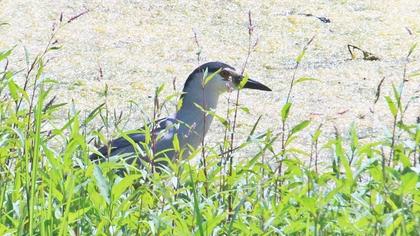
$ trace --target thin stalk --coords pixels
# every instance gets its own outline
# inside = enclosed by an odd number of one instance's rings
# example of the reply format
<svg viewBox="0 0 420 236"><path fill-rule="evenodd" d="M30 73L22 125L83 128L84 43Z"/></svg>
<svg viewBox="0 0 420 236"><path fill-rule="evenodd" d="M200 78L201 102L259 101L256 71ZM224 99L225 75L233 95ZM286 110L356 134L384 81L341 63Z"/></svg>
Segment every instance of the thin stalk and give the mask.
<svg viewBox="0 0 420 236"><path fill-rule="evenodd" d="M221 149L222 152L220 156L221 156L221 161L223 169L223 173L225 173L225 174L221 175L220 184L220 192L225 191L226 189L225 183L226 172L227 157L226 155L230 153L230 151L225 149L225 143L228 139L228 130L231 126L230 119L227 119L229 121L228 126L225 126L224 132L223 145ZM226 116L227 118L229 117L230 103L230 96L228 96L227 105Z"/></svg>
<svg viewBox="0 0 420 236"><path fill-rule="evenodd" d="M208 182L207 165L205 155L205 144L204 135L206 128L206 112L203 112L203 124L204 122L203 129L203 135L201 141L201 152L203 165L203 169L204 175L206 180L204 184L206 193L206 197L208 197L209 190L208 189ZM203 84L202 89L203 103L205 109L207 109L206 101L205 96L205 91L204 87L205 85ZM204 83L205 78L203 78L203 83Z"/></svg>
<svg viewBox="0 0 420 236"><path fill-rule="evenodd" d="M37 56L36 57L31 65L28 69L25 75L25 80L23 88L26 92L29 82L29 78L33 71L36 65L39 64L39 60L42 60L49 51L53 49L52 46L58 42L55 38L57 34L65 25L69 24L80 17L88 13L89 11L88 9L76 15L71 17L65 22L63 22L63 13L61 13L58 24L58 26L54 23L53 25L51 34L46 46L42 52ZM18 102L16 108L16 112L18 111L22 103L23 99L22 97L21 97ZM34 84L32 98L34 95L37 81L35 81ZM31 100L31 105L33 101L33 97ZM59 48L58 46L56 49Z"/></svg>
<svg viewBox="0 0 420 236"><path fill-rule="evenodd" d="M33 149L33 158L31 164L31 187L29 203L29 231L30 235L33 235L34 228L34 224L35 218L34 220L35 202L36 198L35 197L36 181L38 174L38 161L40 157L41 141L40 133L41 133L42 108L42 105L46 95L41 87L40 96L37 103L35 114L35 133Z"/></svg>
<svg viewBox="0 0 420 236"><path fill-rule="evenodd" d="M156 152L156 142L157 134L154 133L156 126L157 115L159 107L158 92L158 88L157 88L155 93L154 102L153 114L151 132L152 151L152 155L149 159L151 160L152 169L151 167L152 173L154 173L156 167L155 162L155 156L154 156Z"/></svg>
<svg viewBox="0 0 420 236"><path fill-rule="evenodd" d="M416 164L416 160L419 164L420 162L420 153L418 150L417 152L419 145L415 145L414 150L414 155L413 166L416 166L417 162ZM419 127L420 123L420 116L418 117L417 118L417 126L418 127ZM417 128L416 133L417 132L420 132L418 129L418 128ZM418 155L418 157L415 156Z"/></svg>
<svg viewBox="0 0 420 236"><path fill-rule="evenodd" d="M316 140L315 143L315 171L317 175L318 173L318 140Z"/></svg>
<svg viewBox="0 0 420 236"><path fill-rule="evenodd" d="M397 121L397 117L394 117L393 122L392 134L391 143L390 150L391 148L389 156L388 163L387 165L390 166L391 164L392 158L393 160L394 150L395 143L396 137L396 133L395 135L396 131Z"/></svg>
<svg viewBox="0 0 420 236"><path fill-rule="evenodd" d="M281 186L282 184L280 180L280 176L282 175L283 169L283 162L285 154L286 147L286 143L289 138L290 137L286 137L286 119L284 119L283 121L282 119L281 130L281 149L280 153L281 158L279 161L279 165L277 169L277 175L275 184L276 194L277 196L277 192L278 186ZM315 34L305 45L301 52L296 59L296 62L294 67L293 70L292 80L291 80L287 95L285 104L289 103L291 96L292 91L295 83L297 71L301 62L302 59L309 45L311 44L315 37ZM280 192L279 195L280 197Z"/></svg>
<svg viewBox="0 0 420 236"><path fill-rule="evenodd" d="M404 90L404 86L407 81L407 66L410 60L410 56L412 53L414 49L414 47L412 47L409 52L405 58L405 62L403 68L402 81L401 85L401 89L396 97L397 107L398 105L398 112L399 110L401 114L400 117L399 122L403 123L403 117L404 113L402 109L403 109L401 103L402 94ZM388 166L390 166L392 160L394 155L396 138L396 133L397 119L398 113L394 118L393 123L393 127L391 143L389 158L388 162Z"/></svg>
<svg viewBox="0 0 420 236"><path fill-rule="evenodd" d="M236 95L234 113L234 115L232 127L232 131L230 137L230 141L229 156L228 154L229 160L229 170L228 175L232 177L233 169L233 158L234 136L236 127L237 117L239 105L239 101L240 89L238 89ZM249 9L248 16L248 46L247 55L244 64L242 68L241 75L243 75L253 49L255 48L258 42L257 40L253 45L252 40L254 28L255 27L252 22L252 15L250 10ZM228 209L229 213L231 213L233 209L232 205L233 201L232 193L230 190L228 197ZM229 215L229 219L231 219L230 214Z"/></svg>

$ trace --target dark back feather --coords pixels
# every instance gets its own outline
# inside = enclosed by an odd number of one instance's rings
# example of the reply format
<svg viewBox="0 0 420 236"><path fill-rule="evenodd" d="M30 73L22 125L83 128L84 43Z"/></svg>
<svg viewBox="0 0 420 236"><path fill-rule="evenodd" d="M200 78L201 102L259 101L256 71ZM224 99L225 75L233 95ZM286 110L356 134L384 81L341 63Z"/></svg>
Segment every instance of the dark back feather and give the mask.
<svg viewBox="0 0 420 236"><path fill-rule="evenodd" d="M98 152L102 154L102 156L94 153L89 156L90 160L97 162L102 162L108 157L117 154L122 154L122 150L128 149L133 146L127 139L123 137L118 138L113 140L107 145L105 145L98 149ZM172 123L175 121L173 118L163 118L156 121L155 126L152 132L154 133L158 133L166 129L168 125L168 121ZM127 135L134 143L139 144L145 141L145 137L144 133L145 131L145 126L137 130L139 132L132 133ZM153 126L149 122L149 127Z"/></svg>

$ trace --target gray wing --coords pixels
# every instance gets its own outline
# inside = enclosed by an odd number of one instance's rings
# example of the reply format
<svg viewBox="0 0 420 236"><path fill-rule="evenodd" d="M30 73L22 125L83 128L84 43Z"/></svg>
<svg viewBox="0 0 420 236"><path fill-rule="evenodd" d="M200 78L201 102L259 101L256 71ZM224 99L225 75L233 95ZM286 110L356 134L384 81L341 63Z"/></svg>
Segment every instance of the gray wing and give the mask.
<svg viewBox="0 0 420 236"><path fill-rule="evenodd" d="M124 137L120 137L113 140L107 145L102 146L97 151L103 155L101 156L95 153L91 154L89 158L95 162L101 162L108 158L112 156L124 154L134 154L136 151L131 142ZM145 137L144 133L145 131L145 127L141 127L143 128L136 130L139 132L132 133L127 135L134 143L142 147L141 143L145 143ZM152 132L154 133L158 133L166 129L169 123L173 122L172 118L164 118L156 121L155 126ZM153 125L148 124L150 128Z"/></svg>

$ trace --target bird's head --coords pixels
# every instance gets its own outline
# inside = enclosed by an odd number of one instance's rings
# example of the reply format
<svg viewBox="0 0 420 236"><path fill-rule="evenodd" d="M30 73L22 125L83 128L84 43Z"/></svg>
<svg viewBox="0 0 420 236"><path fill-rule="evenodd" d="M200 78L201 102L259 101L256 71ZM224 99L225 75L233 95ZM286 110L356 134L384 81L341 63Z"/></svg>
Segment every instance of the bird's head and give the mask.
<svg viewBox="0 0 420 236"><path fill-rule="evenodd" d="M239 89L240 87L244 88L261 90L266 91L271 91L271 89L263 84L252 79L246 78L238 72L231 66L221 62L209 62L200 66L193 71L189 76L184 86L183 92L187 93L196 89L205 88L216 93L221 94L225 92Z"/></svg>

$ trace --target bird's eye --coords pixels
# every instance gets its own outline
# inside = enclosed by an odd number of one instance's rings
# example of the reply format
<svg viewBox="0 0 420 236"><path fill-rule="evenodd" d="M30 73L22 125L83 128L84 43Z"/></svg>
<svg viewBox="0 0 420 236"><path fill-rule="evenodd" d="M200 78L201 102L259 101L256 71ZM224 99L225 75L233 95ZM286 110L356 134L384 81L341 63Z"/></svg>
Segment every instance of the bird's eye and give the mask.
<svg viewBox="0 0 420 236"><path fill-rule="evenodd" d="M231 75L228 71L224 70L222 70L219 74L226 80L228 80L229 79Z"/></svg>

